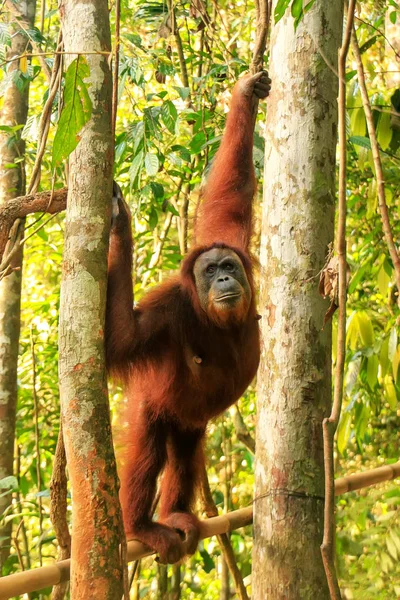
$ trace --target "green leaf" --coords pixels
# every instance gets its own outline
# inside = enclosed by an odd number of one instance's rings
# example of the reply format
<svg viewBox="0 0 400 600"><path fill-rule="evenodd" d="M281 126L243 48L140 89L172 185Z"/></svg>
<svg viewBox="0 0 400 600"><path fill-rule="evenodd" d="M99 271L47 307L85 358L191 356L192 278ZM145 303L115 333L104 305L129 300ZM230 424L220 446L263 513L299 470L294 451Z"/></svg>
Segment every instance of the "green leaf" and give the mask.
<svg viewBox="0 0 400 600"><path fill-rule="evenodd" d="M382 376L385 376L389 368L390 362L388 357L388 353L389 337L387 337L383 340L382 344L379 357L379 360Z"/></svg>
<svg viewBox="0 0 400 600"><path fill-rule="evenodd" d="M346 344L353 352L356 348L359 333L358 326L358 317L356 311L354 311L350 316L347 321L346 330Z"/></svg>
<svg viewBox="0 0 400 600"><path fill-rule="evenodd" d="M149 216L149 225L151 230L154 230L158 223L158 216L157 212L154 207L152 207Z"/></svg>
<svg viewBox="0 0 400 600"><path fill-rule="evenodd" d="M372 178L368 187L367 206L367 219L370 219L375 216L378 204L377 187L377 182L375 178Z"/></svg>
<svg viewBox="0 0 400 600"><path fill-rule="evenodd" d="M159 199L163 198L164 196L164 186L156 182L150 182L150 187L152 191L154 198Z"/></svg>
<svg viewBox="0 0 400 600"><path fill-rule="evenodd" d="M290 0L278 0L278 1L275 7L274 14L275 23L277 23L283 16L290 3Z"/></svg>
<svg viewBox="0 0 400 600"><path fill-rule="evenodd" d="M351 116L350 120L351 126L351 131L354 137L365 137L366 129L366 123L365 114L363 108L358 108L353 110Z"/></svg>
<svg viewBox="0 0 400 600"><path fill-rule="evenodd" d="M214 570L215 566L215 565L214 561L209 553L204 549L200 551L200 553L203 559L203 568L206 573L210 573L213 568Z"/></svg>
<svg viewBox="0 0 400 600"><path fill-rule="evenodd" d="M174 87L174 88L178 93L180 97L182 100L186 100L189 97L190 93L190 88L188 87Z"/></svg>
<svg viewBox="0 0 400 600"><path fill-rule="evenodd" d="M392 267L386 256L378 272L377 280L378 284L378 288L381 295L386 299L388 292L389 288L389 284L392 278L391 272L392 274Z"/></svg>
<svg viewBox="0 0 400 600"><path fill-rule="evenodd" d="M129 170L131 184L133 185L143 165L143 163L144 153L142 149L135 157L133 160Z"/></svg>
<svg viewBox="0 0 400 600"><path fill-rule="evenodd" d="M159 161L157 155L149 152L147 152L145 158L145 168L148 176L152 176L156 175L159 169Z"/></svg>
<svg viewBox="0 0 400 600"><path fill-rule="evenodd" d="M397 11L393 11L389 13L389 18L392 24L395 24L397 19Z"/></svg>
<svg viewBox="0 0 400 600"><path fill-rule="evenodd" d="M347 395L350 395L357 381L358 376L360 372L361 364L361 356L359 356L350 362L347 369L346 378L346 382L345 386Z"/></svg>
<svg viewBox="0 0 400 600"><path fill-rule="evenodd" d="M397 344L398 340L397 331L396 327L392 327L389 337L388 352L388 360L393 361L397 348Z"/></svg>
<svg viewBox="0 0 400 600"><path fill-rule="evenodd" d="M389 146L391 142L393 134L393 131L391 127L391 116L389 112L382 112L380 115L377 127L376 133L378 142L381 148L385 151Z"/></svg>
<svg viewBox="0 0 400 600"><path fill-rule="evenodd" d="M351 416L350 412L346 411L342 414L338 430L337 445L339 452L343 455L345 449L346 449L348 442L350 438L351 430Z"/></svg>
<svg viewBox="0 0 400 600"><path fill-rule="evenodd" d="M293 17L297 20L301 15L303 11L303 0L293 0L291 7L291 13Z"/></svg>
<svg viewBox="0 0 400 600"><path fill-rule="evenodd" d="M315 0L310 0L307 4L303 6L303 9L305 15L310 9L311 9L315 2Z"/></svg>
<svg viewBox="0 0 400 600"><path fill-rule="evenodd" d="M390 375L386 375L384 379L384 386L385 396L388 403L391 409L392 410L396 410L397 406L397 396L395 387L393 381L392 377Z"/></svg>
<svg viewBox="0 0 400 600"><path fill-rule="evenodd" d="M358 314L359 329L361 341L364 346L369 347L373 346L374 342L374 333L372 324L369 315L364 311L359 311Z"/></svg>
<svg viewBox="0 0 400 600"><path fill-rule="evenodd" d="M377 35L374 35L361 46L360 47L360 53L362 54L364 53L376 43L377 39Z"/></svg>
<svg viewBox="0 0 400 600"><path fill-rule="evenodd" d="M169 131L173 134L175 133L176 123L178 115L177 110L173 103L171 101L167 101L162 104L161 111L162 120Z"/></svg>
<svg viewBox="0 0 400 600"><path fill-rule="evenodd" d="M11 37L8 25L7 23L0 22L0 44L6 46L11 46Z"/></svg>
<svg viewBox="0 0 400 600"><path fill-rule="evenodd" d="M348 138L350 142L357 146L360 146L366 149L371 149L371 144L369 138L368 138L361 136L352 136Z"/></svg>
<svg viewBox="0 0 400 600"><path fill-rule="evenodd" d="M378 382L377 378L378 376L379 360L377 354L373 354L367 358L367 375L366 379L369 386L371 390L375 390L374 389Z"/></svg>
<svg viewBox="0 0 400 600"><path fill-rule="evenodd" d="M65 77L64 98L64 104L54 140L53 144L52 159L52 169L61 164L64 159L74 150L79 142L79 134L84 126L91 118L92 110L92 104L84 79L88 77L90 73L89 67L85 58L79 55L69 66Z"/></svg>

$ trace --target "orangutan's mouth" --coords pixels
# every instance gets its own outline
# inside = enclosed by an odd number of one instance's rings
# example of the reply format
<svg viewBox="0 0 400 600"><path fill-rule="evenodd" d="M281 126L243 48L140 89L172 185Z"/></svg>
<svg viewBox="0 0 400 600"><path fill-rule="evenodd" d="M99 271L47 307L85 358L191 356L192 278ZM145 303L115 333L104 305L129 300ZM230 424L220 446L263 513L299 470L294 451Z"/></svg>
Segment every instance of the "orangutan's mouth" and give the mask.
<svg viewBox="0 0 400 600"><path fill-rule="evenodd" d="M241 294L239 293L228 293L230 294L225 294L222 296L216 297L215 300L217 302L221 302L228 299L240 297Z"/></svg>

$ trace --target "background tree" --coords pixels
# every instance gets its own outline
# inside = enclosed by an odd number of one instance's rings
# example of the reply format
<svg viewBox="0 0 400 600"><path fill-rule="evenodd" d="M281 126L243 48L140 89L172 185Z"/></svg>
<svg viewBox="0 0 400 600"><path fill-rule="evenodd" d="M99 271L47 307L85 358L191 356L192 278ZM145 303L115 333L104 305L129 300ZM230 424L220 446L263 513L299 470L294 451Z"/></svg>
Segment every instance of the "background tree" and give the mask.
<svg viewBox="0 0 400 600"><path fill-rule="evenodd" d="M28 114L29 84L32 77L32 68L26 58L18 59L30 46L29 37L21 24L16 18L15 13L9 12L6 26L3 31L6 44L6 59L11 61L6 80L3 83L3 103L0 114L1 129L0 134L0 206L16 196L24 195L26 187L25 158L25 143L21 135ZM14 271L0 284L0 480L13 475L13 469L15 438L15 421L17 401L17 371L19 344L22 267L22 248L15 257L10 266ZM3 565L9 553L12 520L8 520L0 529L0 576L3 570ZM24 0L19 4L18 9L28 25L32 27L35 19L36 0ZM11 501L11 491L0 497L0 513L5 513ZM24 229L22 221L16 233L17 240L22 239Z"/></svg>
<svg viewBox="0 0 400 600"><path fill-rule="evenodd" d="M119 546L123 538L121 516L118 497L118 484L111 432L104 352L104 333L106 296L108 239L111 211L113 150L112 127L112 79L108 61L111 44L107 1L81 5L69 0L64 0L60 6L65 51L74 59L67 71L66 85L69 71L76 87L71 92L66 86L64 115L70 110L69 102L75 103L78 93L84 127L77 147L71 155L69 162L68 195L61 290L59 333L59 375L63 430L69 475L73 497L71 564L71 596L75 599L93 597L120 600L123 590L122 580L123 568ZM76 49L90 53L85 57L72 55ZM52 156L55 164L60 155L56 150ZM78 114L71 112L71 119Z"/></svg>
<svg viewBox="0 0 400 600"><path fill-rule="evenodd" d="M261 278L260 307L264 352L258 375L258 392L256 438L256 471L253 567L253 595L254 599L275 598L329 598L319 547L322 540L324 483L323 471L322 420L329 412L331 395L331 338L329 325L322 329L327 305L319 296L317 280L327 258L333 238L338 81L334 70L342 29L342 5L325 1L313 6L298 25L291 15L285 16L272 28L271 41L270 72L274 84L268 104L263 213L261 236L261 265L265 272ZM279 2L274 4L275 14L279 11Z"/></svg>

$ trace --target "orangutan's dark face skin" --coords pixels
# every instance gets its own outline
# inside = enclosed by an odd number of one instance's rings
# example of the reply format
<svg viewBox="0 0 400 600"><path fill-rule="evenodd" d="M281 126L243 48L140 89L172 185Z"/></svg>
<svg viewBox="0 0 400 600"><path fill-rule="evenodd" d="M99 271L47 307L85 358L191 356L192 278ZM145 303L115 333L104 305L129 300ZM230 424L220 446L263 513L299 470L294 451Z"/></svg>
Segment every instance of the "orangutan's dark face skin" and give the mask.
<svg viewBox="0 0 400 600"><path fill-rule="evenodd" d="M225 322L244 320L251 300L251 290L244 267L240 258L234 251L228 248L214 248L200 255L196 261L193 269L196 286L201 306L206 313L216 315Z"/></svg>

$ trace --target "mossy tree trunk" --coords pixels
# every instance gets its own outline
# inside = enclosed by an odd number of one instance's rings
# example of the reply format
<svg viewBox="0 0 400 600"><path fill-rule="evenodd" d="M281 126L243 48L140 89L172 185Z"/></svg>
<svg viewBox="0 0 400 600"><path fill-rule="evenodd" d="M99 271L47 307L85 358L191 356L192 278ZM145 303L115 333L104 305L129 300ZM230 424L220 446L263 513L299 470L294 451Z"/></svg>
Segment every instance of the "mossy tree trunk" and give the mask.
<svg viewBox="0 0 400 600"><path fill-rule="evenodd" d="M290 11L272 28L270 71L272 89L268 104L261 253L262 276L260 301L263 353L258 379L257 435L256 442L256 484L254 509L253 600L281 599L292 600L317 598L321 600L329 598L320 551L323 531L323 499L324 493L322 419L330 413L331 397L331 326L322 327L327 304L318 294L318 275L324 265L334 233L335 175L335 154L337 131L337 53L341 42L343 3L321 0L314 4L296 29Z"/></svg>
<svg viewBox="0 0 400 600"><path fill-rule="evenodd" d="M63 429L72 493L72 530L71 597L75 600L92 598L120 600L122 596L122 566L119 549L121 530L121 519L118 495L118 482L111 433L104 350L104 329L106 294L108 241L111 211L113 152L111 120L112 81L108 54L94 54L94 51L109 52L111 47L108 4L106 0L91 0L81 3L70 0L61 0L60 7L65 51L85 53L90 70L88 89L93 104L92 117L81 133L79 144L70 158L70 167L61 294L59 337L59 371ZM67 54L71 61L76 56Z"/></svg>
<svg viewBox="0 0 400 600"><path fill-rule="evenodd" d="M13 474L13 468L16 408L17 402L17 372L20 323L20 310L22 269L22 248L12 261L11 267L16 270L0 282L0 479ZM17 196L25 194L25 164L23 160L26 145L21 137L21 129L12 131L0 133L0 205ZM25 124L27 117L29 93L29 82L21 79L18 83L11 75L20 69L20 61L16 60L9 63L7 81L0 118L1 125L12 128ZM10 22L11 45L6 54L7 61L20 55L26 50L28 38L18 25ZM0 529L0 577L9 552L12 521ZM37 0L20 0L19 10L33 26ZM6 495L0 498L0 515L4 513L11 501L11 495ZM23 231L23 223L18 233L21 238Z"/></svg>

